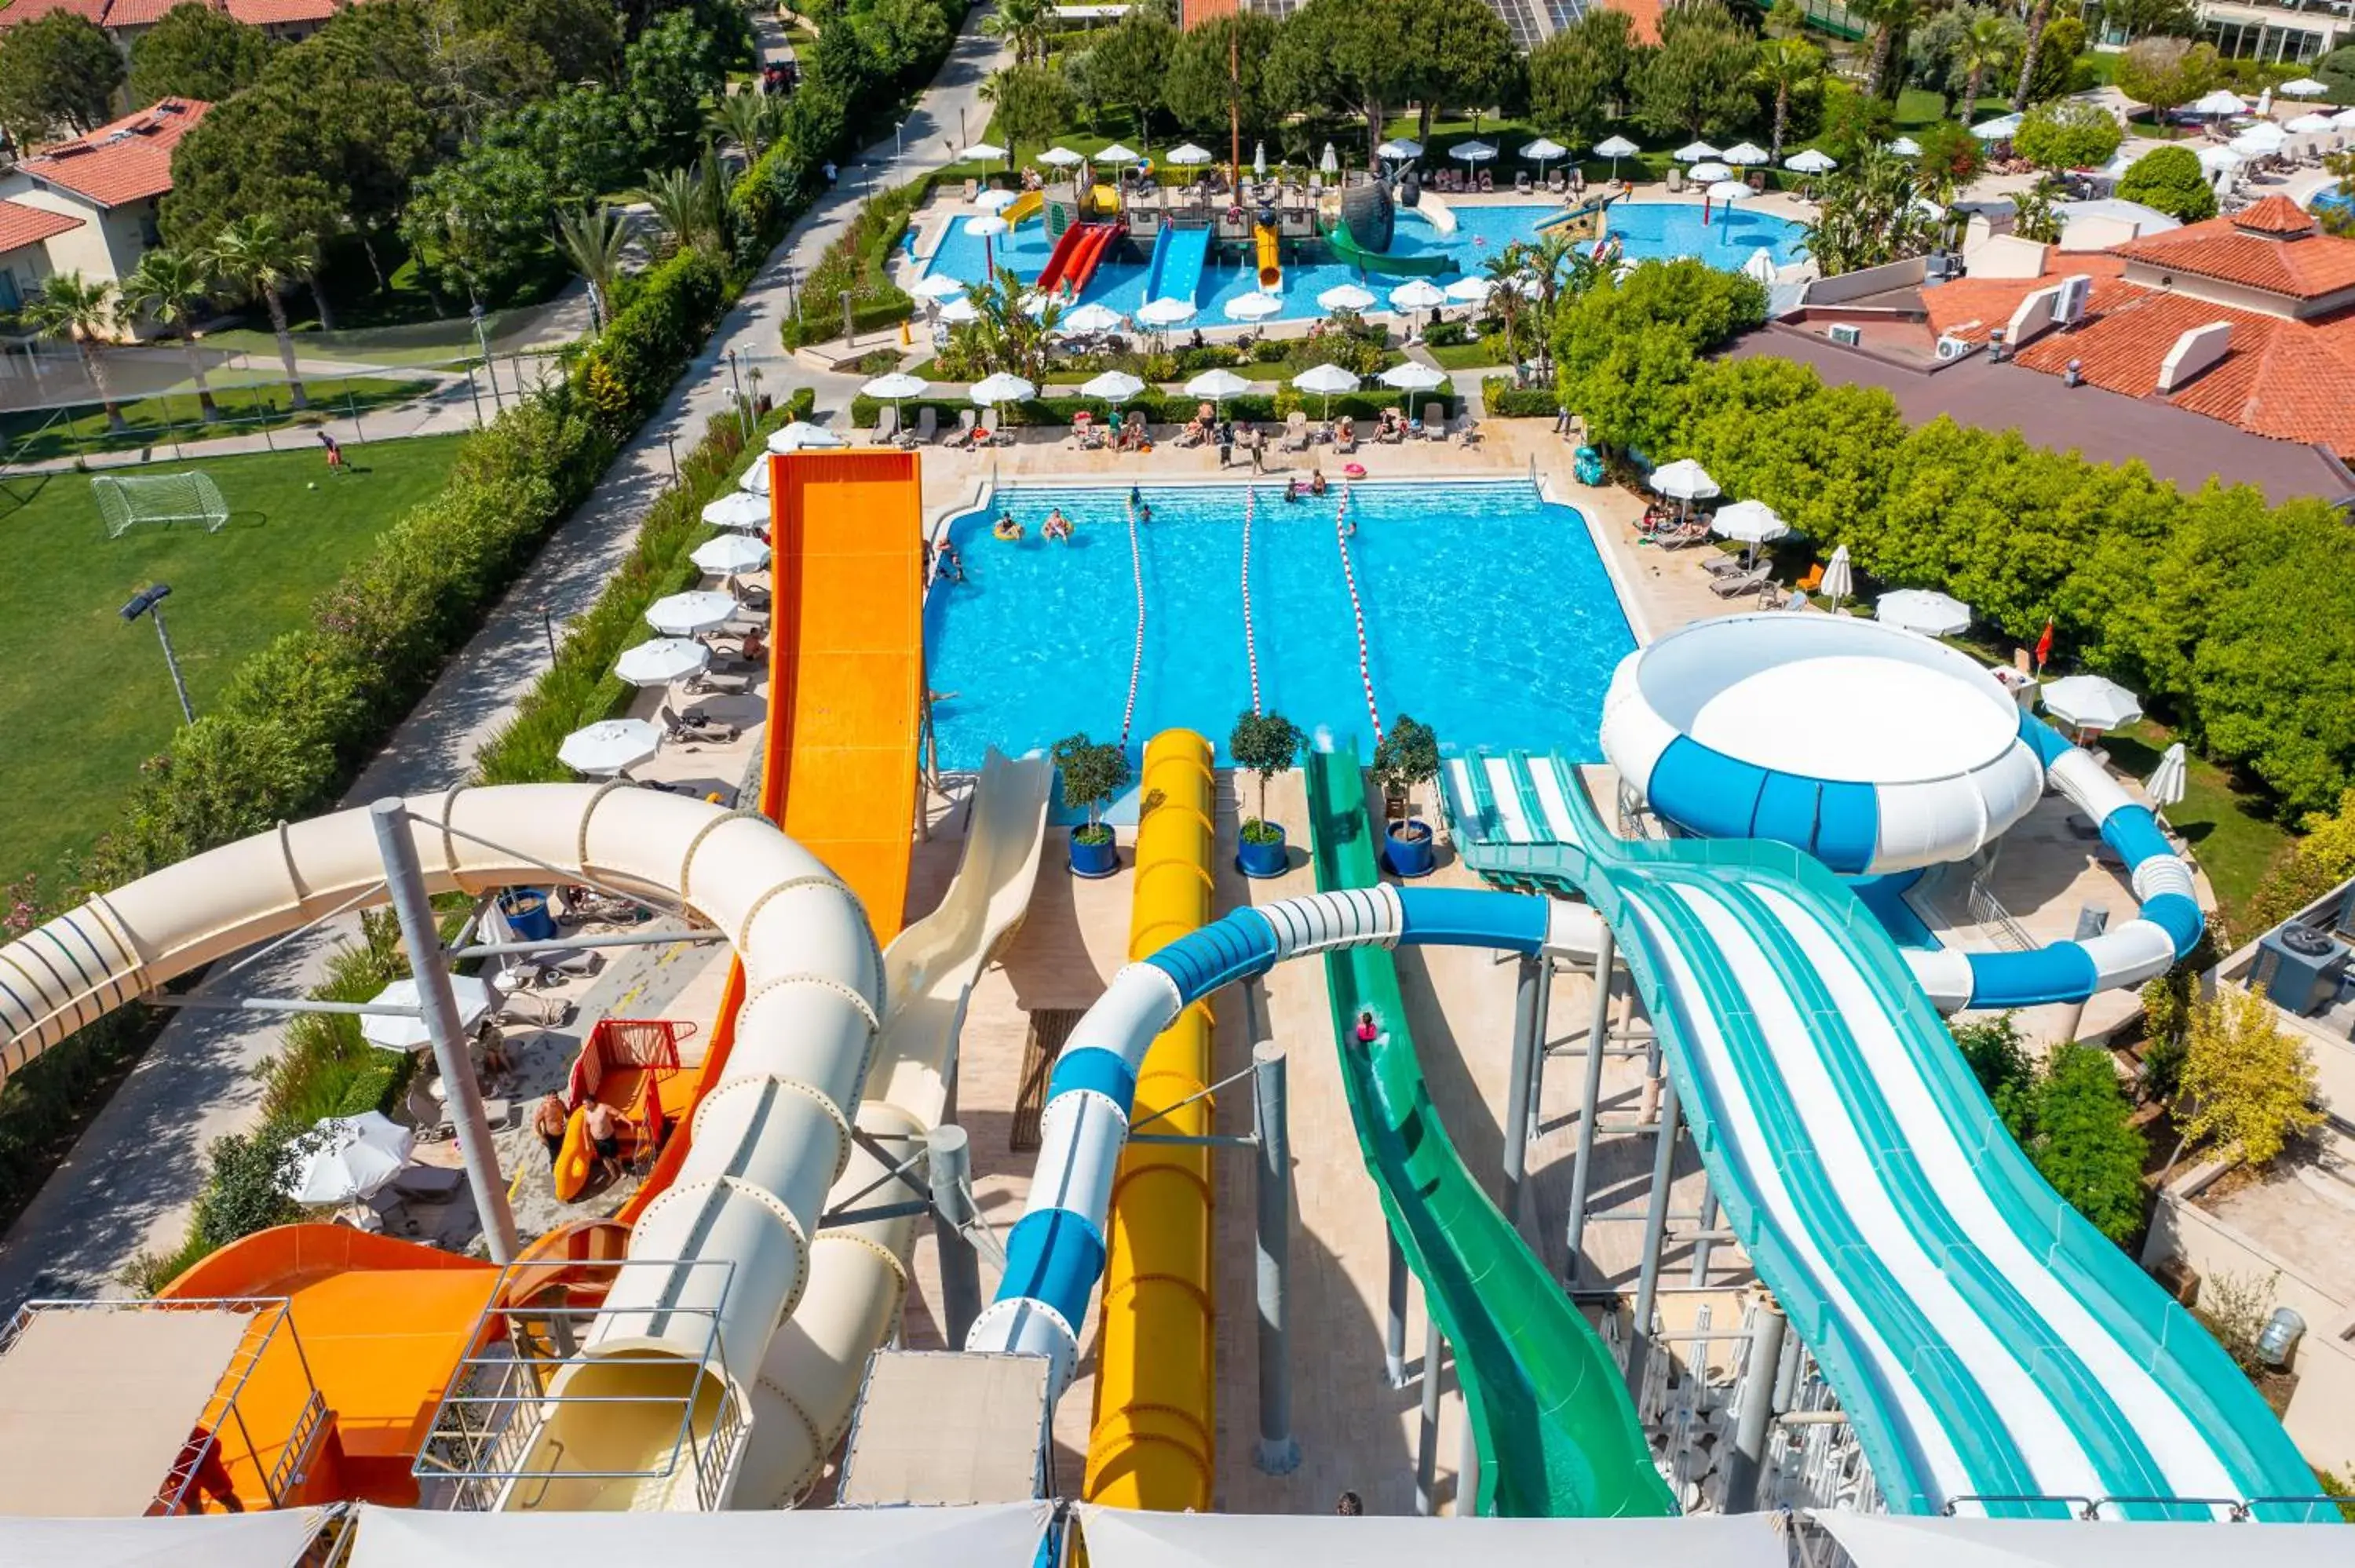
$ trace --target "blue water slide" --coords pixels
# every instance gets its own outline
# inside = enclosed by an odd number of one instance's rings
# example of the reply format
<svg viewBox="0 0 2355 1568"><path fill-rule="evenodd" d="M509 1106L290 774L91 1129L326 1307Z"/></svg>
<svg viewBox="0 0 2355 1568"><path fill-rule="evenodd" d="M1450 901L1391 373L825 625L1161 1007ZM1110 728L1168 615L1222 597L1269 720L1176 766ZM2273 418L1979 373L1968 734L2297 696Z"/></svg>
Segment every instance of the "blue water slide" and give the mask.
<svg viewBox="0 0 2355 1568"><path fill-rule="evenodd" d="M1209 228L1179 228L1170 225L1162 231L1168 243L1167 252L1148 281L1146 292L1146 302L1167 298L1196 303L1200 283L1206 269L1212 235ZM1156 253L1162 243L1156 239Z"/></svg>
<svg viewBox="0 0 2355 1568"><path fill-rule="evenodd" d="M1147 302L1162 297L1157 291L1176 229L1165 221L1158 229L1149 260L1144 298Z"/></svg>

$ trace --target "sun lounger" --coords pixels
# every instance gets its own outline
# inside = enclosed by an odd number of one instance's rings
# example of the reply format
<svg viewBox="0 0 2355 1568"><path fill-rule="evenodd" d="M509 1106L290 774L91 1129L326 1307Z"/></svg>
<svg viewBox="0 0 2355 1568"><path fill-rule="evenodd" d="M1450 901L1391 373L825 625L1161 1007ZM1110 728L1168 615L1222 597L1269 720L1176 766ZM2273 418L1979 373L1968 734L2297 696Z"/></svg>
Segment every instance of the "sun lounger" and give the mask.
<svg viewBox="0 0 2355 1568"><path fill-rule="evenodd" d="M971 408L960 411L958 429L948 438L947 444L954 449L969 449L974 445L977 428L977 412Z"/></svg>
<svg viewBox="0 0 2355 1568"><path fill-rule="evenodd" d="M1715 576L1737 575L1751 569L1751 566L1739 555L1721 554L1703 563L1705 570Z"/></svg>
<svg viewBox="0 0 2355 1568"><path fill-rule="evenodd" d="M899 435L899 410L897 405L886 405L880 409L870 444L882 445L895 442Z"/></svg>
<svg viewBox="0 0 2355 1568"><path fill-rule="evenodd" d="M687 715L680 715L666 703L658 707L658 721L663 726L666 739L716 743L733 741L739 733L734 726L711 721L698 710L690 709Z"/></svg>
<svg viewBox="0 0 2355 1568"><path fill-rule="evenodd" d="M1293 451L1305 451L1309 444L1309 433L1307 418L1304 411L1295 410L1287 416L1285 434L1280 450Z"/></svg>
<svg viewBox="0 0 2355 1568"><path fill-rule="evenodd" d="M1447 430L1447 421L1444 405L1437 403L1427 403L1423 406L1423 431L1427 440L1444 440Z"/></svg>
<svg viewBox="0 0 2355 1568"><path fill-rule="evenodd" d="M1480 443L1482 437L1477 422L1467 415L1463 421L1457 433L1460 444L1467 448L1474 447Z"/></svg>
<svg viewBox="0 0 2355 1568"><path fill-rule="evenodd" d="M916 427L913 435L913 441L917 444L930 444L936 440L939 434L936 409L929 404L918 408Z"/></svg>
<svg viewBox="0 0 2355 1568"><path fill-rule="evenodd" d="M1761 591L1770 583L1772 567L1762 566L1749 571L1715 577L1710 584L1711 591L1722 599L1735 598L1743 594Z"/></svg>
<svg viewBox="0 0 2355 1568"><path fill-rule="evenodd" d="M1710 531L1705 523L1697 520L1676 527L1653 533L1646 536L1649 542L1667 549L1676 549L1701 544L1711 538Z"/></svg>

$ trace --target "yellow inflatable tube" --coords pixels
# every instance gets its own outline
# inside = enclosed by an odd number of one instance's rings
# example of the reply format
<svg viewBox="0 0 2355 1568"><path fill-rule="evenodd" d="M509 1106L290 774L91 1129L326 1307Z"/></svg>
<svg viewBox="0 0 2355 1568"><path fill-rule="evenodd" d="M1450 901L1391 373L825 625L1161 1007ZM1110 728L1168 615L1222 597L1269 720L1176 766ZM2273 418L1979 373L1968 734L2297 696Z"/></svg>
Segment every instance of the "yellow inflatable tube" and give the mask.
<svg viewBox="0 0 2355 1568"><path fill-rule="evenodd" d="M1112 1195L1094 1416L1082 1494L1088 1501L1131 1509L1208 1511L1213 1470L1212 1187L1208 1148L1131 1142L1124 1154ZM1193 731L1167 730L1146 747L1140 796L1146 800L1137 838L1129 957L1133 962L1209 922L1213 915L1214 789L1211 745ZM1135 1096L1136 1125L1199 1093L1210 1080L1212 1016L1206 1003L1197 1001L1153 1042L1143 1063ZM1140 1129L1148 1133L1202 1135L1212 1131L1212 1103L1206 1096Z"/></svg>

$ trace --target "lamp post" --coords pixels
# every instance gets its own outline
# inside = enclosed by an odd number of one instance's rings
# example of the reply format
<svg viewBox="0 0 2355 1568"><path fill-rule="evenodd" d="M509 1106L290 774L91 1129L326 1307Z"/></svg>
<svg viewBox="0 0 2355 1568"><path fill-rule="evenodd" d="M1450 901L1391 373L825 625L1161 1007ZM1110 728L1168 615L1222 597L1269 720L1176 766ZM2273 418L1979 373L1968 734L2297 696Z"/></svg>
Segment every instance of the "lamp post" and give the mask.
<svg viewBox="0 0 2355 1568"><path fill-rule="evenodd" d="M118 611L125 624L133 623L144 615L152 615L165 659L186 723L191 726L197 721L191 701L169 637L161 603L172 591L168 584L157 583L139 592Z"/></svg>
<svg viewBox="0 0 2355 1568"><path fill-rule="evenodd" d="M468 313L473 323L485 375L489 380L494 397L495 414L504 409L487 343L486 324L486 313L477 300L470 304Z"/></svg>
<svg viewBox="0 0 2355 1568"><path fill-rule="evenodd" d="M749 406L746 402L738 366L738 351L731 346L726 353L734 398L738 408L741 427L747 441L751 439L751 429Z"/></svg>

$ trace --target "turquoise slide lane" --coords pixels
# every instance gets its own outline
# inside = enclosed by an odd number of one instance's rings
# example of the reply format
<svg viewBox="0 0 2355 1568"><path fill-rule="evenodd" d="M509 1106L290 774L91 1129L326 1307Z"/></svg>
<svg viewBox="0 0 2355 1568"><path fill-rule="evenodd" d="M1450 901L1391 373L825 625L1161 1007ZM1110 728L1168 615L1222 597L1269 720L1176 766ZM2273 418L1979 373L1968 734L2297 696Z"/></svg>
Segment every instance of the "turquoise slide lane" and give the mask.
<svg viewBox="0 0 2355 1568"><path fill-rule="evenodd" d="M1728 1219L1850 1414L1891 1511L1931 1514L1965 1497L1990 1514L2068 1516L2072 1499L2115 1498L2104 1517L2203 1519L2210 1508L2130 1499L2304 1498L2315 1491L2313 1477L2254 1389L2193 1320L2047 1184L2005 1130L1877 919L1820 863L1783 845L1749 842L1627 842L1608 832L1582 789L1561 786L1575 770L1515 755L1450 770L1450 794L1467 864L1517 886L1577 887L1613 927L1659 1033L1688 1118ZM2293 1502L2258 1505L2259 1519L2324 1519L2324 1512Z"/></svg>
<svg viewBox="0 0 2355 1568"><path fill-rule="evenodd" d="M1164 223L1158 231L1149 258L1147 278L1143 298L1147 302L1163 297L1156 291L1159 284L1176 230L1173 226Z"/></svg>
<svg viewBox="0 0 2355 1568"><path fill-rule="evenodd" d="M1193 228L1165 227L1163 233L1169 238L1169 247L1157 275L1148 280L1146 302L1167 298L1196 302L1209 249L1212 232L1208 227Z"/></svg>
<svg viewBox="0 0 2355 1568"><path fill-rule="evenodd" d="M1523 1517L1670 1515L1678 1510L1656 1467L1616 1367L1596 1333L1520 1239L1458 1157L1434 1112L1408 1029L1393 959L1382 948L1360 945L1325 955L1337 1046L1365 1164L1377 1183L1387 1221L1454 1352L1480 1457L1477 1513ZM1309 757L1307 773L1314 865L1320 892L1368 887L1377 883L1374 834L1355 747ZM1369 1052L1355 1041L1354 1020L1369 1010L1385 1031Z"/></svg>

